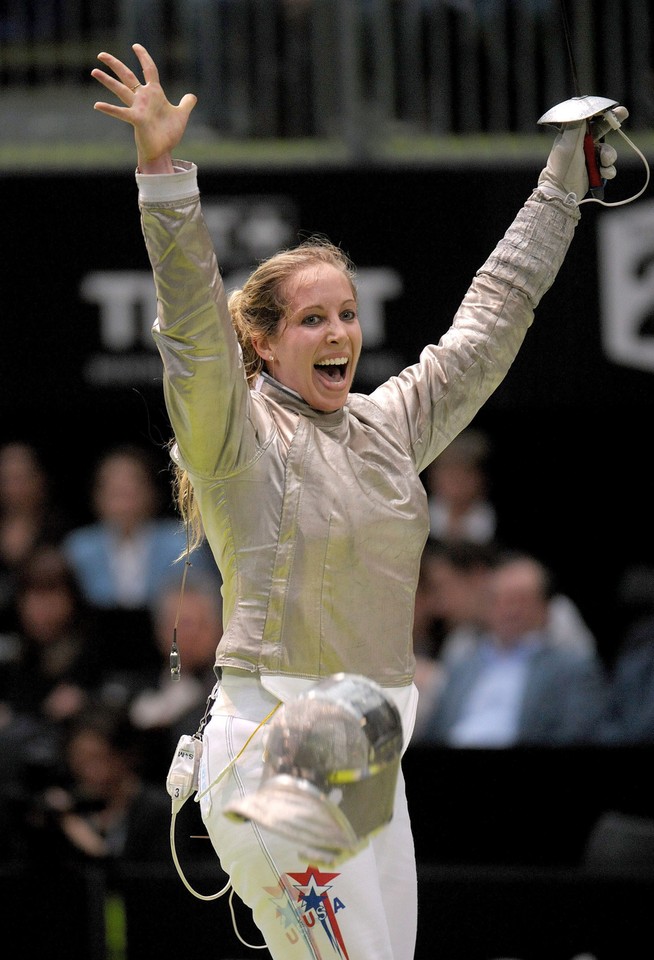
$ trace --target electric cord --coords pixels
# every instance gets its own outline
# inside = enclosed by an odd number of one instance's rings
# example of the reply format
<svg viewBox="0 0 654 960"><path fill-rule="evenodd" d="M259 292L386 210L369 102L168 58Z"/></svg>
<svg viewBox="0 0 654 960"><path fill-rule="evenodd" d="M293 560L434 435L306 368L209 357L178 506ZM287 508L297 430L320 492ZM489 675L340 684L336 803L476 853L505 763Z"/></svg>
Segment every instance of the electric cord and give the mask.
<svg viewBox="0 0 654 960"><path fill-rule="evenodd" d="M212 901L218 899L231 890L228 902L235 934L243 945L252 949L266 949L266 944L256 945L248 943L239 933L233 903L234 890L229 879L223 888L211 894L202 894L191 885L185 874L176 850L176 820L178 814L192 793L192 788L175 789L169 773L169 793L172 787L172 809L170 829L170 845L173 862L180 878L186 889L196 898L203 901ZM210 790L214 788L242 755L259 730L269 721L282 704L280 700L257 725L240 749L207 787L195 795L195 802L199 802ZM193 760L194 770L192 784L196 785L196 773L202 749L201 734L190 738L181 738L194 742ZM208 710L200 727L203 728ZM190 756L187 751L186 760Z"/></svg>
<svg viewBox="0 0 654 960"><path fill-rule="evenodd" d="M230 877L223 888L211 894L202 894L191 885L185 874L177 853L176 844L176 822L178 814L197 785L198 768L202 750L202 733L208 721L213 697L210 695L198 730L193 737L181 737L168 778L167 787L172 799L172 808L170 828L170 846L172 858L177 872L185 888L196 898L203 901L215 901L230 891L228 903L235 935L244 946L254 950L266 949L266 944L256 945L248 943L239 932L233 902L234 891ZM190 534L188 518L185 525L186 531L186 544L184 564L169 660L171 680L179 681L181 677L181 657L177 640L177 632L183 601L188 571L191 566L190 557ZM257 726L237 753L205 790L196 794L195 801L199 802L222 778L243 753L260 728L270 719L281 705L279 701ZM181 763L182 771L181 776L175 776L173 772L182 745L183 758ZM192 756L192 772L188 771L188 763ZM189 754L191 742L194 750Z"/></svg>

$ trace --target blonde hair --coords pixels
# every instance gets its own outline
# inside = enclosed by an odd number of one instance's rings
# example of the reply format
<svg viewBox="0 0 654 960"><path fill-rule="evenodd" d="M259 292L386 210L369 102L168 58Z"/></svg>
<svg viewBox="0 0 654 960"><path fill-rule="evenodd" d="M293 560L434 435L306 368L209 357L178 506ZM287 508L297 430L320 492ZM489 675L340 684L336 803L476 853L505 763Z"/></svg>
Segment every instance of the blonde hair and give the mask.
<svg viewBox="0 0 654 960"><path fill-rule="evenodd" d="M260 262L241 289L232 292L227 302L232 322L242 353L247 382L251 387L265 368L265 361L256 350L255 343L266 337L274 337L286 312L288 302L285 284L299 270L317 264L327 264L341 270L348 279L356 299L356 269L349 257L342 249L323 236L314 235L294 247L283 250ZM178 510L187 525L190 549L194 549L204 538L203 526L191 483L186 471L176 467L174 471L173 489Z"/></svg>

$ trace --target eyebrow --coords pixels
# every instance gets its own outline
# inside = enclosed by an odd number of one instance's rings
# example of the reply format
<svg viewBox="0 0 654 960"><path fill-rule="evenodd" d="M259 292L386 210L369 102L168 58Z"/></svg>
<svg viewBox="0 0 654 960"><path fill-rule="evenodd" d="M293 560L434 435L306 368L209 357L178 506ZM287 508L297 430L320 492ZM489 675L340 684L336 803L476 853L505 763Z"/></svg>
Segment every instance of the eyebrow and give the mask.
<svg viewBox="0 0 654 960"><path fill-rule="evenodd" d="M299 307L294 313L315 310L324 310L326 309L324 305L319 303ZM357 304L356 297L352 296L347 298L341 302L341 308L347 304L352 303Z"/></svg>

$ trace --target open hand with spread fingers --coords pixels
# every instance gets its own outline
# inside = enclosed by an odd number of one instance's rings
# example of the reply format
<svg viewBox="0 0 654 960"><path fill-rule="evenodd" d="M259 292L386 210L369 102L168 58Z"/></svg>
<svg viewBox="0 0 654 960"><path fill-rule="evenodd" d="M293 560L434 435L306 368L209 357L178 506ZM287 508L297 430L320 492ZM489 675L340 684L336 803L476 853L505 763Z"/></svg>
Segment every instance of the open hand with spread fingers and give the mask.
<svg viewBox="0 0 654 960"><path fill-rule="evenodd" d="M137 43L132 46L142 68L143 80L139 79L132 69L110 53L102 52L97 57L112 73L96 68L91 71L91 75L122 102L123 106L101 101L94 103L94 109L109 116L131 124L134 130L139 170L144 173L172 172L172 151L182 139L190 114L197 102L197 97L190 93L183 96L177 106L169 101L160 83L157 66L145 48Z"/></svg>

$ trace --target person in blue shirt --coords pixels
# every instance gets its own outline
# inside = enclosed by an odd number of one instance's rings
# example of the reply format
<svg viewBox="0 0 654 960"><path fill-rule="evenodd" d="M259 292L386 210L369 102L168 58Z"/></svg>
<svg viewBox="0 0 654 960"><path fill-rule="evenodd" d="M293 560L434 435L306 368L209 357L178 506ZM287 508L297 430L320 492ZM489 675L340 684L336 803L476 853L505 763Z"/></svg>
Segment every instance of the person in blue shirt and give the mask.
<svg viewBox="0 0 654 960"><path fill-rule="evenodd" d="M92 523L75 528L64 537L62 546L74 570L86 600L96 608L146 609L151 607L166 580L181 581L182 565L176 561L184 554L186 541L184 525L176 516L164 514L154 460L148 451L135 445L121 445L106 451L100 458L93 477L91 496L95 518ZM218 573L207 548L193 552L193 566Z"/></svg>
<svg viewBox="0 0 654 960"><path fill-rule="evenodd" d="M552 595L552 579L546 567L535 558L524 554L512 554L504 557L490 574L485 630L477 643L452 664L435 706L422 725L422 741L455 747L494 748L524 745L564 745L590 742L605 707L607 687L603 665L594 651L579 651L555 641L550 628L550 602Z"/></svg>

